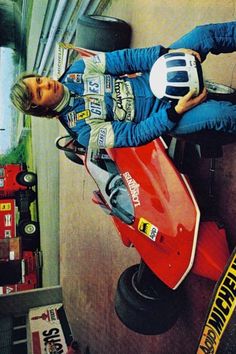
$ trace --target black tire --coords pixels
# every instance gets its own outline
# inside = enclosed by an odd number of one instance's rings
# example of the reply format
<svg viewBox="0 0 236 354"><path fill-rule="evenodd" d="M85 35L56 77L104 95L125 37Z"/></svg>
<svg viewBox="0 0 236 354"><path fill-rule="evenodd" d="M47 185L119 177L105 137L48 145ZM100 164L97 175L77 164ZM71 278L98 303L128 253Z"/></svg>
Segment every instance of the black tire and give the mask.
<svg viewBox="0 0 236 354"><path fill-rule="evenodd" d="M24 221L20 222L19 227L19 232L22 237L36 237L39 233L39 224L37 222L29 220L30 221Z"/></svg>
<svg viewBox="0 0 236 354"><path fill-rule="evenodd" d="M18 183L24 186L31 187L35 185L36 185L37 181L37 175L35 173L26 171L23 171L19 173L16 178Z"/></svg>
<svg viewBox="0 0 236 354"><path fill-rule="evenodd" d="M138 272L139 265L134 265L125 270L120 277L117 288L115 299L115 310L122 323L130 329L138 333L146 335L154 335L163 333L169 330L175 323L179 315L182 306L182 289L174 290L167 288L160 280L160 291L159 295L151 296L143 293L135 287L135 278Z"/></svg>
<svg viewBox="0 0 236 354"><path fill-rule="evenodd" d="M23 250L29 250L34 251L39 248L39 225L37 222L28 220L30 221L21 221L18 226L18 232L22 239L22 246Z"/></svg>
<svg viewBox="0 0 236 354"><path fill-rule="evenodd" d="M229 101L233 103L236 103L236 90L233 88L223 84L216 83L206 80L205 83L208 93L208 98L209 98L217 100L225 100Z"/></svg>
<svg viewBox="0 0 236 354"><path fill-rule="evenodd" d="M79 18L77 27L75 44L80 47L93 50L106 52L130 47L132 32L130 25L124 21L120 19L112 17L96 15L89 15L87 16L83 16Z"/></svg>
<svg viewBox="0 0 236 354"><path fill-rule="evenodd" d="M83 160L75 153L67 151L65 151L65 156L71 161L75 163L80 165L84 165Z"/></svg>

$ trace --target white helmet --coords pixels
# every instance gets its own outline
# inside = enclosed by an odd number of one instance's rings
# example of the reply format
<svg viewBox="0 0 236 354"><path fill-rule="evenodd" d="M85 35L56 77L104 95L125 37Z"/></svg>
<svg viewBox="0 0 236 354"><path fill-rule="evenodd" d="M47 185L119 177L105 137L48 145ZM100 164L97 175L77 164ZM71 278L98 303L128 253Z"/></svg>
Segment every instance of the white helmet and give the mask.
<svg viewBox="0 0 236 354"><path fill-rule="evenodd" d="M151 90L156 97L160 99L171 100L177 100L179 99L193 89L195 90L195 97L202 91L204 85L203 82L203 77L201 65L199 61L192 55L181 52L173 52L164 55L157 59L152 68L150 74L150 78L149 78Z"/></svg>

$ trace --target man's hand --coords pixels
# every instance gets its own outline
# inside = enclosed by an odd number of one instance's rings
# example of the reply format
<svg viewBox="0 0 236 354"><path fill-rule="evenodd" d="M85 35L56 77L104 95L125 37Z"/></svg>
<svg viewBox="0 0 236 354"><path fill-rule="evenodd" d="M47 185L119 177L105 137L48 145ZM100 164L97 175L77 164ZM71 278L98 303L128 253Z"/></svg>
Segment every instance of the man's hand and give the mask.
<svg viewBox="0 0 236 354"><path fill-rule="evenodd" d="M193 97L195 93L195 89L190 91L184 96L180 99L175 107L175 111L180 115L189 110L197 105L201 103L205 100L207 96L207 91L205 87L202 92L202 93L195 97Z"/></svg>
<svg viewBox="0 0 236 354"><path fill-rule="evenodd" d="M200 62L202 61L199 53L191 49L183 48L179 48L181 49L171 49L170 48L169 53L176 52L181 52L195 56L199 61Z"/></svg>

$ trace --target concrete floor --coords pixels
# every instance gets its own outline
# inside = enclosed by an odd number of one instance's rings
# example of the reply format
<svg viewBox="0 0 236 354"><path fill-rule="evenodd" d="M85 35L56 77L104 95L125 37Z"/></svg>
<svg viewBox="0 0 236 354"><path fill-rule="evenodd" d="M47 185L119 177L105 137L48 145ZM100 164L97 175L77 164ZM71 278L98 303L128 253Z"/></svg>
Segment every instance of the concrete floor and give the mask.
<svg viewBox="0 0 236 354"><path fill-rule="evenodd" d="M123 270L129 266L140 261L135 249L124 248L115 230L110 218L91 202L92 192L96 188L93 181L89 178L84 168L74 164L65 158L62 152L60 156L60 281L63 288L64 301L68 317L75 337L79 339L83 349L89 344L91 354L191 354L195 352L197 342L206 312L207 307L214 285L211 281L192 275L188 277L185 286L187 297L184 311L174 327L168 332L159 336L146 336L135 334L123 326L116 316L114 310L114 297L117 281ZM167 45L198 24L235 20L236 10L236 1L203 0L197 1L181 0L177 1L141 0L130 1L126 0L112 0L106 14L124 19L133 26L133 47L147 46L159 43ZM236 225L234 221L236 210L236 185L234 181L236 174L236 147L231 145L224 148L224 157L220 159L217 164L218 169L216 182L219 200L219 206L229 230L229 239L232 244L236 244ZM235 54L209 58L204 66L209 78L228 84L236 84Z"/></svg>

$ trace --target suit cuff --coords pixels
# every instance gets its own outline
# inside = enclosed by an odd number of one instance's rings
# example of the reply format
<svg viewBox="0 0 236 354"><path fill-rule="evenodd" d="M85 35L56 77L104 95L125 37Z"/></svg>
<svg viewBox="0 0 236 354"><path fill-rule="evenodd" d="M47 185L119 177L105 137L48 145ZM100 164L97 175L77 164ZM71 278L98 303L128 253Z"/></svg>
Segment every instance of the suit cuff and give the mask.
<svg viewBox="0 0 236 354"><path fill-rule="evenodd" d="M169 120L175 123L178 123L182 117L182 115L176 112L175 107L175 103L172 102L170 108L167 109L167 113L168 117Z"/></svg>

